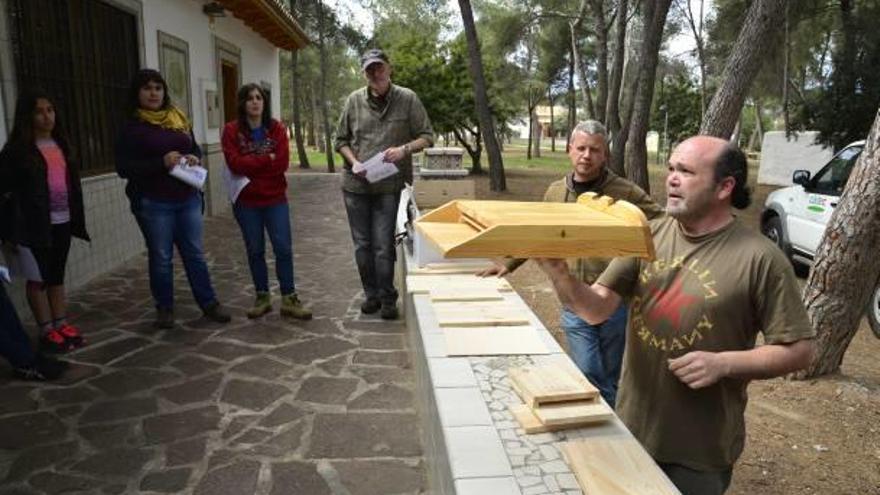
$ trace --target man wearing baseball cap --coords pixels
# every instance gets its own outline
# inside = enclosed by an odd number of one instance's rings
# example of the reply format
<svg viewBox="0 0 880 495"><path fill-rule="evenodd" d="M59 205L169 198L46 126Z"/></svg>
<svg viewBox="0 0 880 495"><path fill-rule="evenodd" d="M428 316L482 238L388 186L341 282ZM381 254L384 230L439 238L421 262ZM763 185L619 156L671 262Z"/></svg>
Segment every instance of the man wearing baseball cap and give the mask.
<svg viewBox="0 0 880 495"><path fill-rule="evenodd" d="M412 155L433 144L433 132L429 118L418 96L411 89L391 84L392 69L387 55L381 49L370 49L361 56L361 66L368 86L354 91L348 96L336 130L335 148L345 159L342 189L352 237L355 247L355 257L366 298L360 309L366 315L379 311L382 319L394 319L398 317L397 301L398 295L393 282L396 257L394 242L394 228L400 193L405 183L412 183ZM375 182L368 182L360 164L380 153L384 155L384 161L394 163L399 173Z"/></svg>

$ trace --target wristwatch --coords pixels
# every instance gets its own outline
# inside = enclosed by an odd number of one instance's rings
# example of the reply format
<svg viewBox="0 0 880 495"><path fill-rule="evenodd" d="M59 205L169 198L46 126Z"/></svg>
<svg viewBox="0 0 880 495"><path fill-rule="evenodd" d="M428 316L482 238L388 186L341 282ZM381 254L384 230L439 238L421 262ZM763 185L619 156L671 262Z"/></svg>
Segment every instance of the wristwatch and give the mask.
<svg viewBox="0 0 880 495"><path fill-rule="evenodd" d="M411 155L411 151L410 147L408 143L407 143L403 145L403 149L404 151L407 156Z"/></svg>

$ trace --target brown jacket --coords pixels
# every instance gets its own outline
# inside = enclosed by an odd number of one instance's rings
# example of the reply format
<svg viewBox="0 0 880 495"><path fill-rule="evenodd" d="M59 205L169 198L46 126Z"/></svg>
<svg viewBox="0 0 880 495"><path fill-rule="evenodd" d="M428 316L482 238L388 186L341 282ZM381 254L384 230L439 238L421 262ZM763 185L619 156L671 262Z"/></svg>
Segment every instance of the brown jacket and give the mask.
<svg viewBox="0 0 880 495"><path fill-rule="evenodd" d="M663 208L654 201L647 193L634 183L617 175L607 168L602 171L603 175L599 180L589 191L602 195L608 196L616 200L623 200L633 204L643 211L649 221L663 214ZM605 269L611 258L582 258L569 260L569 265L572 269L572 273L580 280L591 285ZM577 198L573 182L573 171L561 179L552 183L544 194L544 202L574 202ZM511 259L506 262L507 270L513 271L526 261L525 259Z"/></svg>

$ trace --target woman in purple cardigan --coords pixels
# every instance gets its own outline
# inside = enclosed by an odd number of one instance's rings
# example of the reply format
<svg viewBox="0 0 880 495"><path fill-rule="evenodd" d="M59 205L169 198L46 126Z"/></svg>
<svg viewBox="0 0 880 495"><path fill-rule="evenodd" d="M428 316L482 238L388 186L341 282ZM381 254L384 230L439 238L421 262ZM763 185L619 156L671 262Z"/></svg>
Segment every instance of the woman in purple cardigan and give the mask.
<svg viewBox="0 0 880 495"><path fill-rule="evenodd" d="M133 78L129 93L130 118L124 125L116 144L116 166L119 176L128 180L126 191L131 203L131 209L145 238L148 250L150 286L157 310L156 327L168 330L174 326L173 299L173 247L177 246L193 294L205 317L213 321L223 323L230 321L230 316L219 304L212 286L203 250L202 195L198 190L170 175L169 171L182 160L191 166L200 165L201 153L192 133L191 125L185 115L171 103L166 82L158 71L143 68Z"/></svg>

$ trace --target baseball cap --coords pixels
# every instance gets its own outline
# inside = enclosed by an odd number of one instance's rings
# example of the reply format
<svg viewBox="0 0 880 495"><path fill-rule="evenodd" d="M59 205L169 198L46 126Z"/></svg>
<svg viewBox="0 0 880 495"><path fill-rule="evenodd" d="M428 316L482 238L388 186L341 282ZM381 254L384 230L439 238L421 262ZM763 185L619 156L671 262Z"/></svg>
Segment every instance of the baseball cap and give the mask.
<svg viewBox="0 0 880 495"><path fill-rule="evenodd" d="M382 50L378 49L370 49L363 54L360 61L361 61L362 70L366 70L368 66L374 63L378 62L382 62L388 64L389 60L386 54Z"/></svg>

